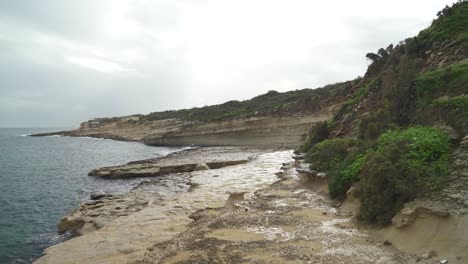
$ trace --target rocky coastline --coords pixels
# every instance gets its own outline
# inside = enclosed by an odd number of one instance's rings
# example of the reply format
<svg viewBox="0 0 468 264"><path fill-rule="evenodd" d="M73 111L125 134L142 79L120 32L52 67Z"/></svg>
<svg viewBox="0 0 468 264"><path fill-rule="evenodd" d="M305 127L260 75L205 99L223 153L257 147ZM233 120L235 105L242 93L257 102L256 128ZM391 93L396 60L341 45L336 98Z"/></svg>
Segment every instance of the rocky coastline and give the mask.
<svg viewBox="0 0 468 264"><path fill-rule="evenodd" d="M330 120L336 110L337 105L332 105L316 113L298 113L288 116L281 116L273 115L244 117L230 120L203 122L185 121L174 119L169 119L149 121L145 120L134 122L118 121L114 120L103 122L98 127L81 127L76 130L41 133L30 135L35 137L48 136L61 136L101 138L122 141L129 141L140 142L148 145L163 146L188 146L192 145L203 146L260 146L267 147L271 146L293 148L298 147L307 137L310 127L319 122Z"/></svg>
<svg viewBox="0 0 468 264"><path fill-rule="evenodd" d="M45 255L34 263L240 263L296 263L300 262L323 263L422 263L434 263L438 258L432 255L425 258L425 250L406 253L371 227L364 226L354 219L356 207L350 206L351 192L345 203L331 200L328 195L326 175L309 169L307 164L303 164L301 155L295 155L289 150L274 148L230 147L211 147L186 150L161 158L133 162L123 165L95 170L100 171L122 170L126 168L147 170L149 166L162 167L174 164L207 164L203 169L186 170L184 165L176 168L185 168L168 174L153 175L126 194L93 194L89 201L84 203L65 216L59 224L59 232L74 232L75 237L45 250ZM171 184L181 191L176 194L164 193L164 188L172 188ZM223 162L227 166L210 167L211 162ZM458 260L454 257L450 263L464 263Z"/></svg>

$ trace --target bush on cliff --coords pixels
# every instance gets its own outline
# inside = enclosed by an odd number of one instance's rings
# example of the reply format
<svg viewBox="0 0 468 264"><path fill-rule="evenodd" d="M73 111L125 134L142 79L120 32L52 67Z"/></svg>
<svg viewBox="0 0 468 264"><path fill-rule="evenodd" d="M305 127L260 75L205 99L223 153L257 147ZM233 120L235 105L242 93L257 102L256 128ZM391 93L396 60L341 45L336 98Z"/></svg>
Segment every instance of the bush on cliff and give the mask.
<svg viewBox="0 0 468 264"><path fill-rule="evenodd" d="M310 163L311 168L317 170L329 172L337 168L339 163L340 163L346 158L350 151L355 148L359 145L359 141L353 139L343 138L338 138L334 139L328 139L321 142L312 147L306 154L306 161Z"/></svg>
<svg viewBox="0 0 468 264"><path fill-rule="evenodd" d="M391 116L388 111L382 110L378 110L361 119L359 123L358 130L358 138L365 140L375 140L383 132L391 128L395 128L395 125Z"/></svg>
<svg viewBox="0 0 468 264"><path fill-rule="evenodd" d="M391 219L406 202L414 198L417 194L412 190L415 186L415 174L410 171L405 161L401 157L405 150L404 143L400 142L388 146L386 153L381 153L373 151L367 154L366 161L362 167L360 184L361 188L361 198L360 217L370 222L381 224L389 223Z"/></svg>
<svg viewBox="0 0 468 264"><path fill-rule="evenodd" d="M312 128L306 141L296 152L303 153L307 152L314 146L318 143L328 138L330 133L330 126L328 122L324 121L323 122L319 122Z"/></svg>
<svg viewBox="0 0 468 264"><path fill-rule="evenodd" d="M345 195L347 190L351 187L353 183L359 181L359 177L363 164L365 161L365 156L359 153L358 149L354 151L350 151L343 161L341 163L337 163L338 168L334 169L331 174L328 181L329 189L330 194L332 198L343 196Z"/></svg>
<svg viewBox="0 0 468 264"><path fill-rule="evenodd" d="M468 63L461 63L440 68L420 74L416 79L415 85L417 94L417 111L413 118L415 122L426 124L445 123L456 129L460 134L464 134L468 133L468 96L466 96L468 79Z"/></svg>
<svg viewBox="0 0 468 264"><path fill-rule="evenodd" d="M387 224L397 211L401 209L404 203L425 192L439 189L449 173L449 157L451 146L448 136L434 128L417 126L402 130L390 130L380 136L377 142L377 147L366 155L360 175L362 201L361 208L361 216L364 220L381 224Z"/></svg>
<svg viewBox="0 0 468 264"><path fill-rule="evenodd" d="M325 171L329 176L329 189L331 197L336 197L344 195L354 181L358 181L360 170L364 161L364 152L367 147L360 140L350 139L336 138L338 139L327 139L313 146L306 155L306 161L310 163L311 169Z"/></svg>

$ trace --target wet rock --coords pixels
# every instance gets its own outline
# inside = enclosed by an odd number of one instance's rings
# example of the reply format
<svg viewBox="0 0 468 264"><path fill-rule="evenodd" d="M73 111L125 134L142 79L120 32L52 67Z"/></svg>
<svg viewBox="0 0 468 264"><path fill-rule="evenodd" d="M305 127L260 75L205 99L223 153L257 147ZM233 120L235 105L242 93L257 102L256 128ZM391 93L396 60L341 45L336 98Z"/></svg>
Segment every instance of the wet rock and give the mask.
<svg viewBox="0 0 468 264"><path fill-rule="evenodd" d="M295 154L297 155L293 155L292 158L297 161L300 160L304 160L305 156L305 154Z"/></svg>
<svg viewBox="0 0 468 264"><path fill-rule="evenodd" d="M194 169L195 171L204 170L208 170L210 169L208 165L205 163L199 163L201 164L197 164Z"/></svg>
<svg viewBox="0 0 468 264"><path fill-rule="evenodd" d="M192 192L195 188L199 186L199 184L194 182L189 182L188 185L190 186L188 190L188 192Z"/></svg>
<svg viewBox="0 0 468 264"><path fill-rule="evenodd" d="M447 196L453 199L457 200L461 200L463 199L463 195L459 193L454 193L456 194L448 194Z"/></svg>
<svg viewBox="0 0 468 264"><path fill-rule="evenodd" d="M431 251L420 254L419 253L419 258L422 259L426 259L424 260L430 259L436 257L437 257L437 252L433 250L431 250Z"/></svg>
<svg viewBox="0 0 468 264"><path fill-rule="evenodd" d="M415 208L409 207L405 207L397 213L397 215L392 218L392 223L395 227L400 228L407 226L411 224L415 221L417 214L417 212Z"/></svg>
<svg viewBox="0 0 468 264"><path fill-rule="evenodd" d="M317 171L304 168L296 168L296 171L300 174L304 174L306 176L315 176L317 175Z"/></svg>
<svg viewBox="0 0 468 264"><path fill-rule="evenodd" d="M116 178L152 177L153 177L165 174L190 172L202 170L215 169L247 163L250 159L237 159L231 160L212 161L204 163L196 163L162 164L155 162L138 163L134 162L123 165L95 169L88 173L89 176L94 176L111 179Z"/></svg>
<svg viewBox="0 0 468 264"><path fill-rule="evenodd" d="M320 178L326 178L327 174L326 176L326 173L322 172L319 173L318 172L316 176Z"/></svg>
<svg viewBox="0 0 468 264"><path fill-rule="evenodd" d="M74 209L61 219L58 226L59 233L71 232L76 235L81 235L99 229L107 223L118 217L126 215L133 212L139 211L148 205L148 200L142 197L139 197L140 193L136 192L127 195L122 199L123 196L105 195L100 194L94 197L100 197L98 200L82 203L79 208Z"/></svg>
<svg viewBox="0 0 468 264"><path fill-rule="evenodd" d="M246 192L228 192L229 196L224 205L224 207L228 208L230 210L236 210L241 209L242 205L241 207L240 202L244 201L245 200L244 196ZM245 210L243 211L249 211L247 210L249 209Z"/></svg>
<svg viewBox="0 0 468 264"><path fill-rule="evenodd" d="M98 200L106 196L106 194L104 193L93 193L90 195L90 199L93 200Z"/></svg>

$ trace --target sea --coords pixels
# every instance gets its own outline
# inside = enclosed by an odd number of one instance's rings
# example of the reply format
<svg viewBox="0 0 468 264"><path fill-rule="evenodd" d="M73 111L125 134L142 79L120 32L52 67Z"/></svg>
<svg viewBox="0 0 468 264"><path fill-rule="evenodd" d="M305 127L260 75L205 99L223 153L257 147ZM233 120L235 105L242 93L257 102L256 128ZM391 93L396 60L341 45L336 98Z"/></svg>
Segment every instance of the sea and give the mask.
<svg viewBox="0 0 468 264"><path fill-rule="evenodd" d="M44 137L31 137L30 134L60 130L64 128L50 129L32 129L0 128L0 264L31 263L42 255L43 249L67 239L67 234L59 235L57 231L57 224L66 213L88 199L91 193L98 192L126 192L145 179L121 180L108 180L87 176L88 172L98 167L122 164L136 160L160 157L184 148L156 147L147 146L136 142L125 142L102 139L54 136Z"/></svg>

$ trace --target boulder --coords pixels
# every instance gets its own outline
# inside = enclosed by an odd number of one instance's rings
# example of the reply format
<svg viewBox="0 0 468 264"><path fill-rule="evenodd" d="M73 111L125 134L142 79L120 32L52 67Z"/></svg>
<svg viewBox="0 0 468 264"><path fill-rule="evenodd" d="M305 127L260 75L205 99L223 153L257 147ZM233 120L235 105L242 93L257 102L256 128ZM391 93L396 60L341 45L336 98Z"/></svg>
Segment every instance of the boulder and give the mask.
<svg viewBox="0 0 468 264"><path fill-rule="evenodd" d="M392 223L395 227L400 228L407 226L413 223L415 220L417 216L417 212L415 208L409 207L405 207L397 213L397 215L392 218Z"/></svg>

